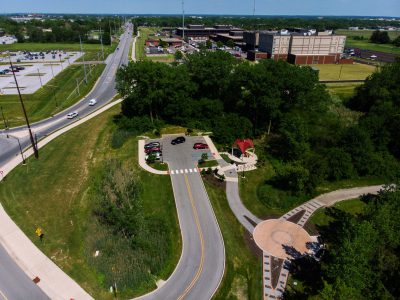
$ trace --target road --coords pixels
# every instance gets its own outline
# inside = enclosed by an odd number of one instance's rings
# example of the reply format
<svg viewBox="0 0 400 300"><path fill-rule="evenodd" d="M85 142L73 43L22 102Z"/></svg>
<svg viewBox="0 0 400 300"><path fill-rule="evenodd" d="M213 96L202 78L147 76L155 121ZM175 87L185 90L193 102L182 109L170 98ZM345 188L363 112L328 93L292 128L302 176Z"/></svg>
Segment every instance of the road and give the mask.
<svg viewBox="0 0 400 300"><path fill-rule="evenodd" d="M182 254L176 269L163 286L151 293L138 298L142 300L153 299L164 299L168 300L177 299L191 299L195 300L210 299L218 288L224 273L225 261L224 245L222 235L200 175L195 167L195 163L204 151L192 149L194 142L204 142L203 137L187 137L186 143L174 146L170 144L172 137L162 139L164 160L168 162L171 173L171 178L182 236L183 245Z"/></svg>
<svg viewBox="0 0 400 300"><path fill-rule="evenodd" d="M66 119L66 114L73 111L78 111L80 117L86 116L111 100L116 95L115 84L115 77L117 69L123 64L128 64L128 55L132 40L132 28L130 24L121 38L119 45L119 50L112 54L104 71L97 83L95 87L85 99L96 98L98 102L95 107L89 107L86 99L80 102L57 115L51 118L32 124L32 128L39 139L78 120L79 119L70 120ZM49 299L17 265L0 244L0 300L7 299L11 300L26 299ZM0 171L2 165L11 160L15 155L19 155L19 147L16 139L6 137L7 134L20 136L20 141L23 148L27 148L30 144L26 127L23 126L6 131L0 131Z"/></svg>
<svg viewBox="0 0 400 300"><path fill-rule="evenodd" d="M77 111L80 117L86 116L101 106L107 103L116 95L115 84L115 77L117 69L123 64L127 64L129 51L132 40L132 28L129 28L121 37L118 50L112 54L106 67L94 88L87 96L85 100L79 102L60 113L52 117L35 123L31 125L32 131L36 134L38 139L43 137L58 129L63 127L76 121L77 119L70 120L65 117L70 112ZM5 131L5 130L0 131L0 167L8 161L19 152L18 144L16 139L6 138L6 134L21 136L19 135L27 133L26 127L22 126ZM27 147L31 144L27 135L19 140L23 148ZM94 106L88 106L88 100L93 98L97 99L98 103Z"/></svg>

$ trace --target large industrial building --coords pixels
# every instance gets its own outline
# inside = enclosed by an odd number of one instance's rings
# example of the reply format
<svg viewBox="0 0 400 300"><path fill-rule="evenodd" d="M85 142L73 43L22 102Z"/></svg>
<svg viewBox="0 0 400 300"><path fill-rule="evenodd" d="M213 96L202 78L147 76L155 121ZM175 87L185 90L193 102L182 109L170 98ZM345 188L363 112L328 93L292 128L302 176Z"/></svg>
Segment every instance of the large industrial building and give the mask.
<svg viewBox="0 0 400 300"><path fill-rule="evenodd" d="M338 63L344 50L346 36L342 35L333 35L331 31L320 32L299 30L293 31L282 30L279 32L259 32L259 40L258 51L260 52L267 53L268 57L275 60L284 60L294 64L325 64ZM250 53L249 58L257 57ZM254 46L252 44L247 47L250 49Z"/></svg>
<svg viewBox="0 0 400 300"><path fill-rule="evenodd" d="M187 38L190 38L196 40L204 40L209 39L210 36L216 36L220 34L224 34L228 36L231 31L241 31L241 29L233 27L232 25L215 25L212 27L206 27L203 25L196 25L192 24L185 27L178 27L176 31L177 35L182 37L183 35Z"/></svg>

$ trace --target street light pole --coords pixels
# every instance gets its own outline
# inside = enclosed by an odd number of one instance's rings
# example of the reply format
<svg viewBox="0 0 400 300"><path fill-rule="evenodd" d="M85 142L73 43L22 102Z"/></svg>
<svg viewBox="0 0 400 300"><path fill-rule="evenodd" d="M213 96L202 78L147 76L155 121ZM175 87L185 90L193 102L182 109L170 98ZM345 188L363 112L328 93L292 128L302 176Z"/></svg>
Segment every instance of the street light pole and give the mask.
<svg viewBox="0 0 400 300"><path fill-rule="evenodd" d="M29 121L26 111L23 101L22 97L15 73L11 59L11 56L9 56L9 59L11 68L15 82L19 97L19 98L22 108L27 126L29 133L30 139L34 153L35 158L39 159L39 154L33 137L32 132Z"/></svg>
<svg viewBox="0 0 400 300"><path fill-rule="evenodd" d="M5 130L8 130L8 126L6 120L4 116L4 114L2 106L0 106L0 108L4 124L5 128Z"/></svg>

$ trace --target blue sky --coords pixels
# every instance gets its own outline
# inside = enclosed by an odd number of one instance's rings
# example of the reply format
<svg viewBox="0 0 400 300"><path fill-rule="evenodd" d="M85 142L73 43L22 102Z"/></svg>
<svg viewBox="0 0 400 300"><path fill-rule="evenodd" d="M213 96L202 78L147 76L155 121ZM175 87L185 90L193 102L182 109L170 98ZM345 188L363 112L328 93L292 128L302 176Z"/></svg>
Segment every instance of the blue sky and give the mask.
<svg viewBox="0 0 400 300"><path fill-rule="evenodd" d="M70 13L121 13L144 14L148 13L159 14L175 14L181 12L181 0L34 0L0 0L0 13L29 12ZM390 16L400 17L400 0L272 0L256 0L256 14L263 15L349 15ZM253 0L185 0L185 9L188 14L252 14L253 8Z"/></svg>

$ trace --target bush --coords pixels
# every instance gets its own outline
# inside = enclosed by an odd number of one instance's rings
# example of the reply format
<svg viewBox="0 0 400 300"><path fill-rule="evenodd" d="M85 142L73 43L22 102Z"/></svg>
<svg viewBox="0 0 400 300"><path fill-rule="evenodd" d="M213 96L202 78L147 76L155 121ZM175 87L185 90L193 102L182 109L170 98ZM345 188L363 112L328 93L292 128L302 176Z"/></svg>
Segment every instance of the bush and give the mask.
<svg viewBox="0 0 400 300"><path fill-rule="evenodd" d="M309 171L298 163L290 164L292 163L288 163L276 169L276 174L271 181L274 186L280 189L290 191L295 193L300 194L307 192L306 188L310 177Z"/></svg>
<svg viewBox="0 0 400 300"><path fill-rule="evenodd" d="M267 184L265 184L258 187L257 192L258 199L267 207L273 209L278 209L284 211L286 211L299 204L303 201L303 198L294 196L286 192L278 190Z"/></svg>

